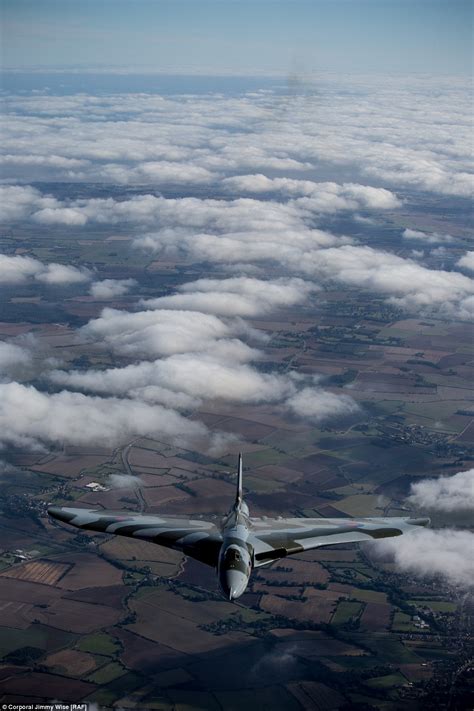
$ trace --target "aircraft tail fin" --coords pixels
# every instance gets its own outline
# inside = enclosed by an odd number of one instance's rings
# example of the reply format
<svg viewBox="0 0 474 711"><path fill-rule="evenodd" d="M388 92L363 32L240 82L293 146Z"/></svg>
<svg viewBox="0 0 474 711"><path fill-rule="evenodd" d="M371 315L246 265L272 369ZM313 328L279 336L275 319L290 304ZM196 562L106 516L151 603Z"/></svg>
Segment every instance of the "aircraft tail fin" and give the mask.
<svg viewBox="0 0 474 711"><path fill-rule="evenodd" d="M235 502L236 506L240 506L243 500L243 494L242 471L242 455L243 454L239 453L238 461L237 482L236 497Z"/></svg>

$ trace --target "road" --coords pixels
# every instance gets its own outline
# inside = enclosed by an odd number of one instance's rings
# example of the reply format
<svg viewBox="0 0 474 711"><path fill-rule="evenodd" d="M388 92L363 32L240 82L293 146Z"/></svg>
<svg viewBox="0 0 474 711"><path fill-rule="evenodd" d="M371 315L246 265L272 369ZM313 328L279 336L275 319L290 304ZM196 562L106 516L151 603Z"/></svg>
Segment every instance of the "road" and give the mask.
<svg viewBox="0 0 474 711"><path fill-rule="evenodd" d="M126 473L136 479L136 485L134 490L139 506L139 512L142 513L144 512L146 507L146 503L141 490L139 478L135 476L132 470L128 459L130 451L134 444L137 440L135 439L121 450L121 456L123 465Z"/></svg>

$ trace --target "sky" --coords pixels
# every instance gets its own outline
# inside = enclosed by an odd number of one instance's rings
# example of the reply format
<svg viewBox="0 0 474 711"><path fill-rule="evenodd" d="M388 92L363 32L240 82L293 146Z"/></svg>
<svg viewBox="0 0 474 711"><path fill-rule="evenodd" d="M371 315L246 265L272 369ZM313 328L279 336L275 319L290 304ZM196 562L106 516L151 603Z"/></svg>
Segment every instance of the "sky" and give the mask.
<svg viewBox="0 0 474 711"><path fill-rule="evenodd" d="M5 67L124 67L130 72L144 68L161 72L243 73L368 72L415 72L443 74L465 74L470 72L472 48L472 4L467 0L2 0L2 62Z"/></svg>

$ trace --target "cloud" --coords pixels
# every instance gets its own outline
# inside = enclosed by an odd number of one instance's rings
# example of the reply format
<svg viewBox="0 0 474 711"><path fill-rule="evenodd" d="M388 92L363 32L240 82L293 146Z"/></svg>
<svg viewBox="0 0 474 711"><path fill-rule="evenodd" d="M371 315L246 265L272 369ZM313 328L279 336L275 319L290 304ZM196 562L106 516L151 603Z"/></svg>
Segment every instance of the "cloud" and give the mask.
<svg viewBox="0 0 474 711"><path fill-rule="evenodd" d="M190 442L194 439L208 439L208 433L204 425L185 418L172 410L156 405L151 405L134 400L93 397L66 391L53 394L42 393L33 387L12 382L0 384L0 441L6 444L34 447L43 444L98 444L109 446L125 441L133 436L146 435L165 437L175 442Z"/></svg>
<svg viewBox="0 0 474 711"><path fill-rule="evenodd" d="M306 255L320 248L351 241L350 239L339 239L321 230L297 229L272 229L270 224L261 231L255 229L241 232L229 232L222 235L207 233L188 234L178 230L173 231L167 230L156 233L150 233L136 240L134 244L147 250L164 254L183 254L196 261L207 261L213 263L238 263L246 261L253 262L270 262L284 265L296 273L304 272L302 262Z"/></svg>
<svg viewBox="0 0 474 711"><path fill-rule="evenodd" d="M29 278L33 278L43 270L44 265L37 260L30 257L22 256L8 256L0 253L0 283L6 284L21 283L26 282Z"/></svg>
<svg viewBox="0 0 474 711"><path fill-rule="evenodd" d="M422 509L428 509L444 511L469 510L474 510L474 469L460 472L452 476L442 476L435 479L424 479L418 482L413 483L411 487L411 493L409 500L412 504Z"/></svg>
<svg viewBox="0 0 474 711"><path fill-rule="evenodd" d="M78 268L60 264L52 263L43 266L43 270L34 276L36 280L50 285L62 285L87 282L91 279L91 275L89 271L83 268Z"/></svg>
<svg viewBox="0 0 474 711"><path fill-rule="evenodd" d="M293 395L287 400L286 404L293 413L301 417L307 418L315 422L320 422L333 417L358 413L360 409L357 403L348 395L338 395L320 388L306 387Z"/></svg>
<svg viewBox="0 0 474 711"><path fill-rule="evenodd" d="M155 403L183 411L194 409L204 402L215 400L246 403L274 402L300 415L319 421L328 417L357 410L357 406L351 398L309 389L298 396L298 389L307 380L286 375L262 373L250 363L262 358L262 353L235 336L239 335L262 342L266 339L261 333L247 326L240 316L256 315L303 302L319 287L298 278L283 278L266 281L249 277L234 277L226 279L201 279L179 286L181 293L145 302L149 306L159 307L154 310L132 313L105 307L98 319L94 319L81 329L82 335L129 357L158 358L104 370L68 371L55 370L49 374L50 380L62 387ZM204 311L217 312L221 317ZM319 406L314 410L315 400Z"/></svg>
<svg viewBox="0 0 474 711"><path fill-rule="evenodd" d="M99 300L103 300L112 299L123 295L129 292L129 290L137 285L136 279L128 279L118 280L110 279L106 279L99 282L94 282L91 286L89 292L93 297Z"/></svg>
<svg viewBox="0 0 474 711"><path fill-rule="evenodd" d="M426 233L422 231L410 229L405 229L402 235L403 239L412 240L423 242L429 244L445 243L449 243L454 241L454 239L451 235L438 233L439 232Z"/></svg>
<svg viewBox="0 0 474 711"><path fill-rule="evenodd" d="M260 352L235 339L222 339L210 346L208 351L180 353L153 361L144 361L126 366L97 371L52 371L48 376L55 384L83 391L131 398L162 405L185 411L193 410L205 402L218 400L237 403L273 403L292 413L315 422L320 422L335 417L359 412L358 404L348 395L338 395L318 387L305 387L306 378L260 372L248 362L261 356Z"/></svg>
<svg viewBox="0 0 474 711"><path fill-rule="evenodd" d="M2 206L2 221L5 222L17 221L29 216L33 209L43 204L43 199L41 193L37 190L29 186L6 185L0 186L0 203Z"/></svg>
<svg viewBox="0 0 474 711"><path fill-rule="evenodd" d="M335 212L347 210L353 211L361 208L374 209L395 209L403 203L390 191L386 189L351 183L340 184L333 182L316 182L305 180L282 178L269 178L261 174L241 175L225 179L223 183L229 189L247 193L277 193L283 196L307 199L301 199L297 203L316 212Z"/></svg>
<svg viewBox="0 0 474 711"><path fill-rule="evenodd" d="M472 318L474 303L474 281L456 272L428 269L409 259L404 259L396 255L364 246L345 245L338 248L322 249L306 260L304 267L307 272L329 276L339 281L390 296L393 303L408 309L421 308L435 308L444 313L467 319Z"/></svg>
<svg viewBox="0 0 474 711"><path fill-rule="evenodd" d="M7 378L21 377L25 372L28 372L32 364L32 357L30 351L20 346L10 343L1 341L0 344L0 379Z"/></svg>
<svg viewBox="0 0 474 711"><path fill-rule="evenodd" d="M0 479L7 475L13 475L21 472L22 470L18 467L0 458Z"/></svg>
<svg viewBox="0 0 474 711"><path fill-rule="evenodd" d="M438 258L443 258L448 256L449 252L447 248L443 246L441 246L430 250L430 256Z"/></svg>
<svg viewBox="0 0 474 711"><path fill-rule="evenodd" d="M107 479L107 483L111 488L116 489L125 489L123 488L134 489L140 487L142 483L141 479L137 476L133 476L126 474L110 474Z"/></svg>
<svg viewBox="0 0 474 711"><path fill-rule="evenodd" d="M267 313L281 307L288 307L306 301L310 293L320 289L316 285L296 278L292 279L284 278L268 281L247 277L235 277L221 280L213 279L202 279L182 285L179 289L182 293L145 301L141 303L148 308L158 308L184 310L191 310L225 316L235 316L250 317Z"/></svg>
<svg viewBox="0 0 474 711"><path fill-rule="evenodd" d="M91 279L91 274L89 270L56 263L45 264L31 257L18 255L11 256L0 254L0 284L7 284L24 283L31 279L50 285L62 285L86 282Z"/></svg>
<svg viewBox="0 0 474 711"><path fill-rule="evenodd" d="M89 218L85 212L79 208L66 207L60 205L52 207L45 207L33 214L33 219L40 224L51 225L59 224L69 226L83 226L87 223Z"/></svg>
<svg viewBox="0 0 474 711"><path fill-rule="evenodd" d="M89 161L54 155L37 155L5 154L0 156L0 164L4 166L38 166L54 168L67 169L82 167L89 165Z"/></svg>
<svg viewBox="0 0 474 711"><path fill-rule="evenodd" d="M405 259L397 255L365 246L345 244L328 234L317 230L304 229L298 232L287 229L280 232L274 231L227 233L220 235L201 233L191 235L180 230L168 231L147 235L137 240L137 244L154 251L180 250L193 260L214 262L269 261L276 262L292 272L319 280L324 279L335 280L351 286L357 286L389 297L403 309L432 309L464 319L472 318L474 281L456 272L429 269L410 259Z"/></svg>
<svg viewBox="0 0 474 711"><path fill-rule="evenodd" d="M434 530L428 529L421 529L413 534L378 541L374 545L376 552L381 555L389 555L401 571L430 579L437 577L443 578L449 583L468 588L473 587L474 575L474 534L468 531L449 529Z"/></svg>
<svg viewBox="0 0 474 711"><path fill-rule="evenodd" d="M183 352L205 350L218 339L233 337L238 330L243 332L247 330L244 323L227 323L213 315L188 311L176 311L160 309L133 313L106 307L101 313L100 317L91 321L82 328L82 334L112 349L117 353L129 356L146 356L169 355Z"/></svg>
<svg viewBox="0 0 474 711"><path fill-rule="evenodd" d="M304 303L325 283L369 290L417 314L429 309L450 317L467 318L474 307L473 282L463 273L429 269L412 260L356 243L353 238L327 231L325 223L341 229L334 216L343 211L344 225L360 211L397 210L407 188L461 196L469 195L467 141L470 130L470 109L463 82L399 80L322 79L302 100L292 101L291 119L287 112L288 98L270 91L241 95L160 96L155 94L9 96L6 123L8 153L2 157L6 180L103 182L149 186L115 193L115 198L89 197L56 198L26 185L0 185L6 222L29 220L39 232L55 224L75 236L86 225L127 225L136 246L164 256L184 256L187 261L218 264L222 273L233 269L239 276L226 279L201 279L179 287L175 293L142 303L147 310L131 312L106 309L79 332L81 336L125 359L107 370L55 371L48 376L59 386L95 393L94 397L76 392L45 393L13 383L3 384L19 421L7 421L6 437L15 442L86 441L88 437L119 438L137 428L141 434L168 421L172 438L184 428L184 437L208 436L206 428L177 414L191 411L208 399L271 404L313 421L357 411L352 398L325 391L309 379L260 371L258 364L264 339L242 320ZM73 266L43 263L31 257L3 255L0 260L4 283L64 284L91 280L91 274ZM95 299L117 298L134 285L128 280L105 279L89 286ZM182 183L193 197L167 198L157 193L156 187ZM407 229L405 237L428 243L449 241L450 236ZM6 373L11 373L11 353L4 352ZM344 176L331 181L317 181L319 175ZM457 265L470 268L467 254ZM212 198L202 199L204 185Z"/></svg>
<svg viewBox="0 0 474 711"><path fill-rule="evenodd" d="M200 166L184 163L165 161L149 161L140 164L131 169L121 165L107 165L103 167L101 173L104 178L108 178L115 183L127 184L132 183L151 183L159 185L178 184L193 184L200 185L213 183L218 178L218 174Z"/></svg>
<svg viewBox="0 0 474 711"><path fill-rule="evenodd" d="M8 153L3 157L5 177L13 182L19 179L124 182L159 183L163 182L204 183L237 174L258 174L263 170L308 172L322 165L376 179L398 187L469 197L472 190L469 149L471 111L468 82L460 78L424 77L422 83L415 77L358 78L326 75L307 80L304 97L286 96L279 91L253 92L245 95L214 93L196 95L166 96L150 93L128 93L97 96L82 94L73 96L27 95L9 96L3 126ZM289 100L291 104L291 121L287 109Z"/></svg>
<svg viewBox="0 0 474 711"><path fill-rule="evenodd" d="M59 202L31 211L31 217L34 221L45 224L60 224L83 225L92 222L103 224L119 224L125 222L141 225L152 224L159 225L161 230L182 228L187 231L199 232L204 228L210 232L255 231L264 231L268 232L303 228L312 216L294 202L285 203L243 198L233 200L201 199L192 197L178 198L167 198L150 194L139 194L127 199L99 198L82 199L66 203Z"/></svg>
<svg viewBox="0 0 474 711"><path fill-rule="evenodd" d="M474 251L467 251L457 262L457 266L462 267L471 271L474 271Z"/></svg>
<svg viewBox="0 0 474 711"><path fill-rule="evenodd" d="M351 244L350 238L336 236L313 227L313 207L308 196L284 203L243 198L230 201L192 198L167 199L151 195L139 195L126 200L94 199L78 201L75 206L64 207L60 205L44 208L33 213L33 218L46 223L79 222L93 220L100 223L131 221L140 224L160 224L160 230L137 237L136 246L167 255L184 254L188 259L218 263L263 262L271 261L280 264L294 274L314 278L325 277L387 295L400 307L408 309L436 309L443 314L464 319L471 319L473 308L473 281L458 273L426 268L409 259L369 247ZM348 183L351 191L372 205L393 199L384 194L380 198L380 190ZM191 299L176 295L166 301L169 306L185 308ZM202 305L210 302L210 297L200 296Z"/></svg>
<svg viewBox="0 0 474 711"><path fill-rule="evenodd" d="M342 186L343 191L349 196L355 199L359 202L360 206L368 209L381 210L392 210L402 206L402 201L392 192L385 188L380 188L364 185L347 183Z"/></svg>
<svg viewBox="0 0 474 711"><path fill-rule="evenodd" d="M305 656L298 644L293 643L283 648L274 648L262 655L250 670L250 678L261 682L262 676L269 675L273 678L277 675L287 675L290 669L296 667L299 663L299 656ZM297 654L300 650L300 655Z"/></svg>
<svg viewBox="0 0 474 711"><path fill-rule="evenodd" d="M187 396L183 403L185 407L190 403L217 399L232 402L277 402L294 392L294 387L290 379L277 375L260 373L249 365L238 361L238 357L243 348L247 355L245 344L223 343L225 350L224 355L220 349L215 349L213 353L188 353L175 355L151 362L143 362L120 368L114 368L103 371L69 372L56 371L49 376L56 383L70 387L104 393L141 397L143 393L147 399L168 398L176 408L179 403L173 397L173 393L178 394L180 399ZM236 359L232 351L236 344L238 351Z"/></svg>
<svg viewBox="0 0 474 711"><path fill-rule="evenodd" d="M261 359L262 353L235 336L240 335L261 340L263 336L235 316L253 316L304 301L317 287L299 278L284 278L266 281L248 277L234 277L226 279L202 279L179 286L181 293L145 302L146 305L160 307L155 310L133 313L106 308L98 319L94 319L81 329L83 336L93 339L122 355L160 358L102 370L74 371L53 371L48 376L55 384L83 391L131 398L188 411L207 401L222 400L229 402L256 403L265 402L279 404L295 414L317 421L358 410L356 403L346 395L339 396L319 388L300 389L307 379L259 372L250 362ZM202 313L206 310L213 311L233 318L218 318L214 313ZM180 309L185 304L188 310Z"/></svg>

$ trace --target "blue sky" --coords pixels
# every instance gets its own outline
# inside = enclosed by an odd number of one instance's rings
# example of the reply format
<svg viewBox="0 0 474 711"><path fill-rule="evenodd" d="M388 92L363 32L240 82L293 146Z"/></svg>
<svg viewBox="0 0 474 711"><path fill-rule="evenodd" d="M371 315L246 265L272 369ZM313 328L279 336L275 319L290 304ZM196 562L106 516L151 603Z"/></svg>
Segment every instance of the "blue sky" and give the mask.
<svg viewBox="0 0 474 711"><path fill-rule="evenodd" d="M160 71L177 70L256 73L293 71L466 73L470 70L472 4L465 0L95 0L3 0L3 65L8 66L122 66L131 70L145 66Z"/></svg>

